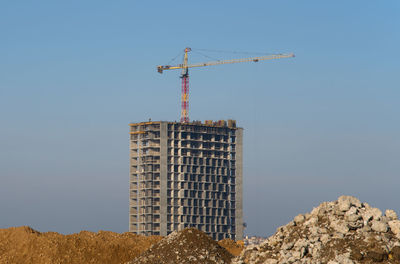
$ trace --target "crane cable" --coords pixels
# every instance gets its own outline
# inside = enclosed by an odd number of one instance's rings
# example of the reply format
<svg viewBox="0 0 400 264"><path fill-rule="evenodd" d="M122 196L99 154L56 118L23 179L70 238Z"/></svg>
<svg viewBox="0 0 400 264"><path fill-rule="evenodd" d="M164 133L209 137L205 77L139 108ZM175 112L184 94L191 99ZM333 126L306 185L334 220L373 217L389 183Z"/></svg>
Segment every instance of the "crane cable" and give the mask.
<svg viewBox="0 0 400 264"><path fill-rule="evenodd" d="M168 62L167 65L169 65L176 60L179 56L183 55L184 52L182 51L180 51L177 55Z"/></svg>
<svg viewBox="0 0 400 264"><path fill-rule="evenodd" d="M196 50L193 50L192 48L192 52L199 54L209 59L219 61L222 59L218 59L207 55Z"/></svg>
<svg viewBox="0 0 400 264"><path fill-rule="evenodd" d="M225 51L221 50L203 49L195 49L198 51L212 52L217 53L223 53L238 54L255 55L273 55L277 53L256 52L252 52L234 51Z"/></svg>
<svg viewBox="0 0 400 264"><path fill-rule="evenodd" d="M192 52L196 53L205 57L209 59L217 61L221 61L221 59L218 59L214 57L212 57L201 52L199 51L218 53L238 54L255 55L264 55L262 56L269 55L276 55L276 53L255 52L251 52L235 51L214 50L212 49L191 49ZM179 57L184 55L184 51L181 51L166 64L166 65L170 65Z"/></svg>

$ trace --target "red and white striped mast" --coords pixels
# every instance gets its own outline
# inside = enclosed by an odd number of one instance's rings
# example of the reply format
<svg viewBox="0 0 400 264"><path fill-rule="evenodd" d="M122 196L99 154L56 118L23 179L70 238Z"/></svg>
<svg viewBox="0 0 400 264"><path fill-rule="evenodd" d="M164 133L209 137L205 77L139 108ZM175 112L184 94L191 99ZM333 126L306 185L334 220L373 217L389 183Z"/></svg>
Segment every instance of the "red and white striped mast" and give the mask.
<svg viewBox="0 0 400 264"><path fill-rule="evenodd" d="M182 72L180 78L182 79L181 98L181 120L179 120L183 123L189 123L189 84L188 63L188 53L192 50L189 48L185 48L184 52L184 58L182 68Z"/></svg>

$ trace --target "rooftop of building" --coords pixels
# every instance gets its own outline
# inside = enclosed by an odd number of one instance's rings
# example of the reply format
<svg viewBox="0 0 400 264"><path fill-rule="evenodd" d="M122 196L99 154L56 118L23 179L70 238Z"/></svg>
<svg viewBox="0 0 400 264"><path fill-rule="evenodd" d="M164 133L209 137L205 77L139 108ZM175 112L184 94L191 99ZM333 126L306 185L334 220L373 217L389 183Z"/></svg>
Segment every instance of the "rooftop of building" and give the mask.
<svg viewBox="0 0 400 264"><path fill-rule="evenodd" d="M191 126L198 126L217 127L221 127L234 128L232 129L238 128L236 125L236 120L229 119L227 120L219 120L215 121L211 120L205 120L204 122L196 120L186 123L182 122L170 121L151 121L151 119L148 120L150 121L135 123L133 122L128 125L133 126L137 126L146 125L159 124L162 122L166 122L169 124L175 124Z"/></svg>

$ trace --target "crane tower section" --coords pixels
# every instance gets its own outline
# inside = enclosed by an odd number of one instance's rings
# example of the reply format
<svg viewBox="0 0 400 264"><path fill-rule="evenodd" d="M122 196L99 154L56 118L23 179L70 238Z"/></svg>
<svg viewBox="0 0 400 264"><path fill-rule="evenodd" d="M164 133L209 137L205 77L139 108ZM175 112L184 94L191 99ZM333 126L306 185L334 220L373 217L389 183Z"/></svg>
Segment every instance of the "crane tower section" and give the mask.
<svg viewBox="0 0 400 264"><path fill-rule="evenodd" d="M189 106L189 81L188 66L187 68L188 62L188 54L191 50L190 48L186 48L185 51L182 70L181 77L182 81L181 94L181 122L184 123L189 123L189 118L188 114Z"/></svg>

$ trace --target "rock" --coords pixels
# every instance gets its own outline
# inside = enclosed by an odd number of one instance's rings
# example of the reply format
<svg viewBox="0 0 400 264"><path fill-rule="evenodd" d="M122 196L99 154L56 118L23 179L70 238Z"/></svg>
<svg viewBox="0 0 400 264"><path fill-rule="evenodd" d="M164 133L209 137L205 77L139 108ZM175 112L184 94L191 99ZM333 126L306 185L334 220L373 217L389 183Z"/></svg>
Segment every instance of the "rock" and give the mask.
<svg viewBox="0 0 400 264"><path fill-rule="evenodd" d="M336 256L335 260L339 262L337 263L344 264L354 264L354 263L350 258L349 260L350 255L348 254L342 254L344 255L340 255Z"/></svg>
<svg viewBox="0 0 400 264"><path fill-rule="evenodd" d="M294 246L295 246L295 248L299 249L304 247L308 247L309 246L309 242L305 239L300 239L298 240L297 240Z"/></svg>
<svg viewBox="0 0 400 264"><path fill-rule="evenodd" d="M300 224L304 222L305 220L305 216L301 214L297 215L294 219L294 221L296 224Z"/></svg>
<svg viewBox="0 0 400 264"><path fill-rule="evenodd" d="M332 221L330 225L332 229L333 229L337 232L341 233L342 234L346 234L349 230L349 228L348 228L346 223L344 221L340 220L334 220L336 221Z"/></svg>
<svg viewBox="0 0 400 264"><path fill-rule="evenodd" d="M352 196L341 196L338 198L338 202L339 208L341 204L345 204L344 205L350 204L350 206L354 206L358 208L361 208L361 202L356 198Z"/></svg>
<svg viewBox="0 0 400 264"><path fill-rule="evenodd" d="M400 246L396 246L392 248L391 253L390 253L392 257L395 260L399 260L400 262Z"/></svg>
<svg viewBox="0 0 400 264"><path fill-rule="evenodd" d="M372 219L377 220L379 220L381 218L382 214L381 210L377 208L372 208L368 211L371 213Z"/></svg>
<svg viewBox="0 0 400 264"><path fill-rule="evenodd" d="M281 248L284 250L291 250L294 246L294 242L288 242L290 243L283 244Z"/></svg>
<svg viewBox="0 0 400 264"><path fill-rule="evenodd" d="M385 233L388 231L388 225L383 222L378 222L380 221L373 220L372 222L371 229L376 232Z"/></svg>
<svg viewBox="0 0 400 264"><path fill-rule="evenodd" d="M345 216L345 220L348 222L355 222L359 220L360 219L362 219L361 216L360 216L356 214L350 214L352 215L347 215Z"/></svg>
<svg viewBox="0 0 400 264"><path fill-rule="evenodd" d="M270 237L268 240L269 245L273 246L273 247L278 245L279 244L281 240L279 238L275 237Z"/></svg>
<svg viewBox="0 0 400 264"><path fill-rule="evenodd" d="M386 223L386 224L391 220L386 216L385 215L380 217L380 221Z"/></svg>
<svg viewBox="0 0 400 264"><path fill-rule="evenodd" d="M393 221L389 221L388 224L391 230L395 235L400 236L400 220L391 220Z"/></svg>
<svg viewBox="0 0 400 264"><path fill-rule="evenodd" d="M338 209L343 212L345 212L349 210L351 206L351 205L350 201L346 199L341 199L343 200L338 200Z"/></svg>
<svg viewBox="0 0 400 264"><path fill-rule="evenodd" d="M398 218L398 217L395 211L393 210L389 210L389 209L385 211L385 215L389 220L389 221L393 220L397 220Z"/></svg>
<svg viewBox="0 0 400 264"><path fill-rule="evenodd" d="M372 260L374 262L381 262L388 259L388 254L384 251L380 249L375 249L366 253L366 259Z"/></svg>
<svg viewBox="0 0 400 264"><path fill-rule="evenodd" d="M315 217L319 215L320 207L317 207L313 208L313 209L310 213L311 217Z"/></svg>
<svg viewBox="0 0 400 264"><path fill-rule="evenodd" d="M362 254L358 249L353 249L355 250L352 250L350 254L351 258L357 261L361 261L363 259L363 255Z"/></svg>
<svg viewBox="0 0 400 264"><path fill-rule="evenodd" d="M314 225L318 222L318 218L314 216L310 218L305 222L304 223L305 226L316 226Z"/></svg>
<svg viewBox="0 0 400 264"><path fill-rule="evenodd" d="M358 215L358 209L355 207L351 207L345 214L345 216L346 218L350 217L354 215ZM360 217L362 216L357 216Z"/></svg>
<svg viewBox="0 0 400 264"><path fill-rule="evenodd" d="M364 225L362 221L357 221L353 222L349 222L347 225L350 230L356 230L362 228Z"/></svg>
<svg viewBox="0 0 400 264"><path fill-rule="evenodd" d="M324 244L325 244L329 241L330 237L331 236L327 234L323 234L320 238L320 241Z"/></svg>
<svg viewBox="0 0 400 264"><path fill-rule="evenodd" d="M364 234L372 231L371 227L368 225L364 225L361 229L357 230L361 232L359 233L364 233Z"/></svg>

